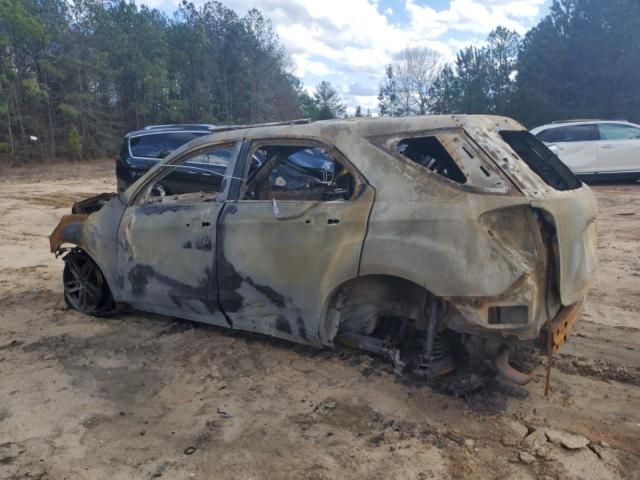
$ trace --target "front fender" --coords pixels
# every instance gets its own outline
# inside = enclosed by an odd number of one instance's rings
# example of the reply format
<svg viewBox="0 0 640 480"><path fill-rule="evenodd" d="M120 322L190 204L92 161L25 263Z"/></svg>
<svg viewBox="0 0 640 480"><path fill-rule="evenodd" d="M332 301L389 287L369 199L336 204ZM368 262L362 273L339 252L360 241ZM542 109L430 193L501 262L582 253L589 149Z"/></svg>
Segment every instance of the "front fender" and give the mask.
<svg viewBox="0 0 640 480"><path fill-rule="evenodd" d="M49 236L51 253L59 254L64 250L64 245L71 245L79 247L91 257L101 270L116 300L120 298L120 291L117 279L117 251L118 229L126 204L118 197L111 194L103 194L77 203L74 207L71 214L64 216Z"/></svg>
<svg viewBox="0 0 640 480"><path fill-rule="evenodd" d="M52 253L57 253L63 244L72 244L83 248L83 229L85 220L88 218L88 214L70 214L62 217L62 218L54 230L49 237L50 245L50 249Z"/></svg>

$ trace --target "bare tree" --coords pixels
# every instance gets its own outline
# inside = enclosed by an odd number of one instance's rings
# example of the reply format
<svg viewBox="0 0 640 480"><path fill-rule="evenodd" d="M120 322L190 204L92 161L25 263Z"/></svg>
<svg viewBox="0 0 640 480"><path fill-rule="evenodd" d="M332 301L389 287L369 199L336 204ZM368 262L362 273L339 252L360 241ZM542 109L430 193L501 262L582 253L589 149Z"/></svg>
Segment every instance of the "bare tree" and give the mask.
<svg viewBox="0 0 640 480"><path fill-rule="evenodd" d="M395 73L399 97L405 114L417 113L422 115L428 112L429 99L433 84L443 66L443 59L440 53L427 47L409 47L393 55L393 69Z"/></svg>

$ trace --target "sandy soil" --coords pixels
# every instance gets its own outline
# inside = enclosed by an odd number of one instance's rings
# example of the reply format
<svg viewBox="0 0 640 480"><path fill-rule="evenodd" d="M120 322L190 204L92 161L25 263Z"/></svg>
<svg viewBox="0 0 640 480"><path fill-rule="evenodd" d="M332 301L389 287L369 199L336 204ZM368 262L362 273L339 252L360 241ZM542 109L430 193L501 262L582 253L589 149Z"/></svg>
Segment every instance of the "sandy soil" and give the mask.
<svg viewBox="0 0 640 480"><path fill-rule="evenodd" d="M524 388L510 386L490 375L472 375L429 386L395 377L386 361L358 352L318 350L153 315L129 313L106 319L89 318L66 308L62 299L62 262L48 252L48 235L74 200L115 188L111 162L53 167L36 175L34 168L14 171L0 179L0 479L136 479L140 478L201 479L389 479L615 479L640 479L640 185L594 187L600 201L600 270L581 322L555 362L550 398L543 397L544 367L531 359L536 381Z"/></svg>

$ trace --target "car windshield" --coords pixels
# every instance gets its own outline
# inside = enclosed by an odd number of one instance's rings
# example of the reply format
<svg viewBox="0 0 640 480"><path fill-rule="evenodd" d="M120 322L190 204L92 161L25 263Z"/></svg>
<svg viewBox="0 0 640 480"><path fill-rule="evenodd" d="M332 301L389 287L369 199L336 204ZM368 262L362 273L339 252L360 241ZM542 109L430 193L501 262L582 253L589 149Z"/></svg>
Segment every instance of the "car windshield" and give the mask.
<svg viewBox="0 0 640 480"><path fill-rule="evenodd" d="M192 140L209 133L206 130L201 132L176 132L154 133L147 134L131 137L129 141L130 150L132 156L137 157L159 159L164 158L173 151Z"/></svg>

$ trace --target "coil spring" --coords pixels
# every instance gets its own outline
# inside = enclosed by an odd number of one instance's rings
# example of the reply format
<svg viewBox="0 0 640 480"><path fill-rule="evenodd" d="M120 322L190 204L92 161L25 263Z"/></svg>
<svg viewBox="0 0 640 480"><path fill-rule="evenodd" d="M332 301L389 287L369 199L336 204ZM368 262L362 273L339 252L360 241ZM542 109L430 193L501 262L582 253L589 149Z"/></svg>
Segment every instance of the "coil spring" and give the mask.
<svg viewBox="0 0 640 480"><path fill-rule="evenodd" d="M427 354L425 350L422 350L416 361L416 370L428 370L439 362L446 363L450 361L448 341L444 335L436 333L434 340L431 358L426 358ZM426 343L426 337L423 341Z"/></svg>
<svg viewBox="0 0 640 480"><path fill-rule="evenodd" d="M449 354L449 346L447 341L443 334L436 334L434 339L433 350L431 359L424 359L433 363L447 358Z"/></svg>

